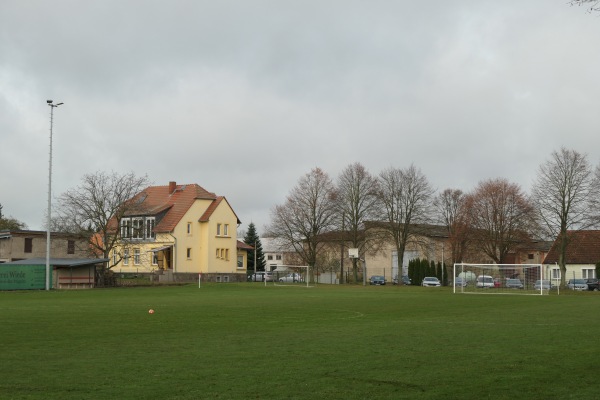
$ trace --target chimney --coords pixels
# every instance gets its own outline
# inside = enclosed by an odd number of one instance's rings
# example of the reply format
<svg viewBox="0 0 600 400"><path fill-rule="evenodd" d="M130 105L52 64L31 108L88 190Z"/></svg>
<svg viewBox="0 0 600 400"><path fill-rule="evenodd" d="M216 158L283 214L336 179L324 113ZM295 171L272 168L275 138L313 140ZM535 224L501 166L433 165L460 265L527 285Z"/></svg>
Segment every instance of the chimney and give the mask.
<svg viewBox="0 0 600 400"><path fill-rule="evenodd" d="M169 193L172 194L175 192L177 185L175 181L170 181L169 184Z"/></svg>

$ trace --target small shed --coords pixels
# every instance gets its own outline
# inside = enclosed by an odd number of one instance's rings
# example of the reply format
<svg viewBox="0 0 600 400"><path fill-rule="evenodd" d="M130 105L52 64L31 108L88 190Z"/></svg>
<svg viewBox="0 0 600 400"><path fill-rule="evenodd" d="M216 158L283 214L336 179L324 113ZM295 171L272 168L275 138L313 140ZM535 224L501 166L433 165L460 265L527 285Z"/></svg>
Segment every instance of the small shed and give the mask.
<svg viewBox="0 0 600 400"><path fill-rule="evenodd" d="M50 261L52 284L52 288L59 289L84 289L95 287L96 271L96 266L109 261L109 259L89 258L84 259L66 258L51 258ZM41 266L46 266L46 258L32 258L0 264L0 266L20 265Z"/></svg>

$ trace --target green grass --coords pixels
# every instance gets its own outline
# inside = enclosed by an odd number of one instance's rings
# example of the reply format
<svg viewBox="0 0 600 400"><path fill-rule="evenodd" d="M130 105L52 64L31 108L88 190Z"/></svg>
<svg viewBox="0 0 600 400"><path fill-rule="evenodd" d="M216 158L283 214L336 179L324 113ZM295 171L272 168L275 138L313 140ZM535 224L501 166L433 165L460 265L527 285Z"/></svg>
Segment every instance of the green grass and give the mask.
<svg viewBox="0 0 600 400"><path fill-rule="evenodd" d="M62 291L0 292L0 399L232 399L485 399L588 399L597 396L600 322L595 315L600 307L599 293L569 293L558 296L454 295L448 288L333 286L322 285L315 288L265 286L255 283L192 286Z"/></svg>

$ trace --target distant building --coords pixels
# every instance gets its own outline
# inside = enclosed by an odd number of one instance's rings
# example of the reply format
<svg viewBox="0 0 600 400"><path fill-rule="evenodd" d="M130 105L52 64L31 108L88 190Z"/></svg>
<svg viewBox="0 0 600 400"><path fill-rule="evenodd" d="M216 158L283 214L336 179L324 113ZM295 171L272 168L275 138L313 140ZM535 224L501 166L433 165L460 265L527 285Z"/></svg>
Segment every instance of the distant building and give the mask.
<svg viewBox="0 0 600 400"><path fill-rule="evenodd" d="M567 232L569 240L565 256L566 272L565 279L584 279L599 278L596 274L596 263L600 263L600 230L572 230ZM543 262L547 271L546 277L553 280L561 279L561 272L558 265L559 257L560 240L557 238Z"/></svg>
<svg viewBox="0 0 600 400"><path fill-rule="evenodd" d="M43 231L23 230L2 230L0 233L0 263L10 262L35 258L45 258L47 249L47 232ZM91 257L91 250L88 236L84 236L57 232L52 232L50 242L51 246L50 253L50 258L65 258L70 259Z"/></svg>
<svg viewBox="0 0 600 400"><path fill-rule="evenodd" d="M304 265L296 252L283 244L283 241L277 238L261 237L260 239L265 259L266 271L273 271L282 266L287 265Z"/></svg>

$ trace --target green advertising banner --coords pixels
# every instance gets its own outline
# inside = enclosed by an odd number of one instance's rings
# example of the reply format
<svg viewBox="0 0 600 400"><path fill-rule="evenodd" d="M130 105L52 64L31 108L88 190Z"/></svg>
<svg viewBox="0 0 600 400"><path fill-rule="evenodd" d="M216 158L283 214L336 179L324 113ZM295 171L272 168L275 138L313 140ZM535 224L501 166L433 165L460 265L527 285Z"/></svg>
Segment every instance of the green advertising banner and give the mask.
<svg viewBox="0 0 600 400"><path fill-rule="evenodd" d="M45 289L46 285L46 269L45 265L5 265L0 264L0 290L15 290L38 289ZM52 281L52 271L50 271L50 281Z"/></svg>

